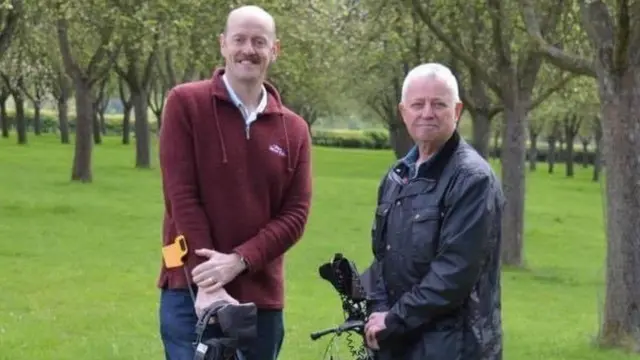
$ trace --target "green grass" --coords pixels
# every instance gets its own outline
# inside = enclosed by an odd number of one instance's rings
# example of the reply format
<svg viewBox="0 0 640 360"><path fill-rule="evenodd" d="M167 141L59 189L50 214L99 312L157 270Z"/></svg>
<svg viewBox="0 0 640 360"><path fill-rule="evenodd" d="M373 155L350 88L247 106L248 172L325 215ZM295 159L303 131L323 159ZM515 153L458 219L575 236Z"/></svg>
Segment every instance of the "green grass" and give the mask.
<svg viewBox="0 0 640 360"><path fill-rule="evenodd" d="M94 149L94 184L73 184L69 182L73 146L62 146L53 138L31 138L29 146L18 147L13 139L0 139L0 307L0 360L41 359L107 359L146 360L163 358L157 323L158 292L155 283L160 263L160 227L162 207L158 168L149 171L133 170L134 147L118 145L118 138L106 138L106 143ZM566 179L560 165L556 175L548 175L544 169L528 177L526 220L526 250L527 270L504 270L504 296L505 359L607 360L640 359L614 351L597 350L591 345L598 323L598 297L603 295L603 273L604 247L600 187L590 181L591 171L579 168L575 179ZM378 180L392 159L390 152L316 148L314 152L314 203L308 229L303 239L287 256L286 275L287 281L286 338L281 360L320 359L325 341L310 342L308 333L329 326L340 320L337 298L328 284L318 278L316 268L336 251L344 252L362 267L370 260L369 230Z"/></svg>

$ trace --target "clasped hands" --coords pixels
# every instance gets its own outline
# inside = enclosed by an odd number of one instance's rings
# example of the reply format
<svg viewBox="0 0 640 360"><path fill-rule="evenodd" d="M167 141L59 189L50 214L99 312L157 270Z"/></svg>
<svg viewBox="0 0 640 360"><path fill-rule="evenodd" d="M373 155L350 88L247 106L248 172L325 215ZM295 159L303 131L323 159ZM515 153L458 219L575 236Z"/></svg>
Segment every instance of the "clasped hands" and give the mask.
<svg viewBox="0 0 640 360"><path fill-rule="evenodd" d="M198 249L194 251L197 255L209 258L194 268L191 273L194 282L199 288L199 289L209 293L215 292L221 289L246 268L239 255L234 253L230 254L221 253L214 250L206 249Z"/></svg>
<svg viewBox="0 0 640 360"><path fill-rule="evenodd" d="M368 347L375 350L379 350L379 346L376 337L377 333L382 330L386 329L385 320L388 312L375 312L370 315L366 324L365 325L365 337Z"/></svg>
<svg viewBox="0 0 640 360"><path fill-rule="evenodd" d="M217 301L224 300L231 304L238 304L238 301L229 295L223 287L232 280L245 269L245 265L238 254L226 254L208 249L195 249L196 255L207 257L209 259L194 268L191 274L194 282L199 288L196 299L195 308L196 314L199 318L206 308Z"/></svg>

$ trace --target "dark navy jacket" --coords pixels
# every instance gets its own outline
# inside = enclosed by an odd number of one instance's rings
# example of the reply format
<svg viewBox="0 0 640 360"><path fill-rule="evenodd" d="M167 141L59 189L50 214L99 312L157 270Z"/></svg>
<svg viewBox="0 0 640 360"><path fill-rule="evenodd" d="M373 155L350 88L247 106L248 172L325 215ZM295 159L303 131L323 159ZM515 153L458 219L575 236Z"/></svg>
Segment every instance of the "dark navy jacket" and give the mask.
<svg viewBox="0 0 640 360"><path fill-rule="evenodd" d="M386 329L377 334L380 346L379 359L410 360L500 360L502 356L500 269L501 218L504 200L500 183L488 163L468 144L456 132L432 159L421 165L414 175L407 161L398 161L384 177L379 187L378 200L372 233L374 259L373 268L379 271L371 297L372 311L389 311L386 320Z"/></svg>

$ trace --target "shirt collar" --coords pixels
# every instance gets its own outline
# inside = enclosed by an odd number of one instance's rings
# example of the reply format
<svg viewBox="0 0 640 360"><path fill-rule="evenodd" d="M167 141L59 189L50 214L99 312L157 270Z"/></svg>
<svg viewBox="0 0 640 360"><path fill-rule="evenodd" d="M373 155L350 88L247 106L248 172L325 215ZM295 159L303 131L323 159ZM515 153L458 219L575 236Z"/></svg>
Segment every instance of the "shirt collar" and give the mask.
<svg viewBox="0 0 640 360"><path fill-rule="evenodd" d="M404 157L400 159L401 163L407 167L409 171L409 178L413 178L417 176L419 168L424 166L428 166L431 161L440 150L439 150L428 158L423 162L417 165L418 158L419 160L419 155L418 146L414 145Z"/></svg>
<svg viewBox="0 0 640 360"><path fill-rule="evenodd" d="M223 81L227 90L232 101L237 107L246 108L246 107L242 102L230 85L227 78L226 73L222 75ZM263 84L262 88L260 101L255 111L257 113L261 113L265 110L267 103L267 98L268 98L266 89Z"/></svg>

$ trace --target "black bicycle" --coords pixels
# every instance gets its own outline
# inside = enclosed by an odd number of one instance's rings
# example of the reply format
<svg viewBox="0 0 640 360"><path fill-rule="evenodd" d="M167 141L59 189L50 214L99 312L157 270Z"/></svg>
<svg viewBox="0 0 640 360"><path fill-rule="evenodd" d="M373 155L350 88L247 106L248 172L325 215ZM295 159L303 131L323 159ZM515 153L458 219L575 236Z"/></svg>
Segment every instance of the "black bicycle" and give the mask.
<svg viewBox="0 0 640 360"><path fill-rule="evenodd" d="M315 332L309 336L314 341L332 333L333 336L325 351L325 358L329 355L331 360L336 360L340 358L337 345L337 339L344 334L351 357L355 360L374 360L374 352L366 346L364 327L369 316L367 296L369 269L361 275L353 262L344 257L341 253L336 253L331 261L319 266L319 276L333 285L340 297L345 318L344 322L339 326ZM352 339L354 335L358 335L356 339Z"/></svg>
<svg viewBox="0 0 640 360"><path fill-rule="evenodd" d="M367 296L370 273L368 268L362 275L358 273L355 264L337 252L331 262L326 263L319 267L319 275L333 285L340 297L345 318L344 322L338 326L312 333L310 337L315 341L327 335L334 334L326 349L325 356L329 355L331 360L339 360L337 339L345 334L348 349L353 360L374 360L374 352L366 346L364 328L369 315ZM257 336L256 320L257 312L256 306L252 303L236 305L231 305L225 302L218 302L207 308L204 313L198 320L196 327L197 340L194 344L196 350L194 360L234 360L241 359L239 352L246 349L252 339ZM212 328L217 330L216 335L205 331ZM352 337L357 334L356 340Z"/></svg>

